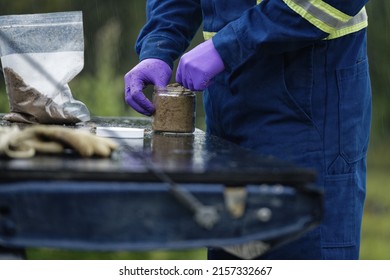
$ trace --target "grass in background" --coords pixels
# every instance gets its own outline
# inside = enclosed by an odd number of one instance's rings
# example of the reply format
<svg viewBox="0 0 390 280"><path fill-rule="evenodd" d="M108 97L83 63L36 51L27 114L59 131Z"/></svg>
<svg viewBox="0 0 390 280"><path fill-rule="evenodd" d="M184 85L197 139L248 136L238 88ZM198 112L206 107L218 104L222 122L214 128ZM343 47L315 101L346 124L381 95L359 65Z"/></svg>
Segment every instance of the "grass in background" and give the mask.
<svg viewBox="0 0 390 280"><path fill-rule="evenodd" d="M383 141L383 144L370 148L368 159L367 182L367 195L363 219L361 247L361 259L371 260L390 259L390 171L390 149L385 143L389 141Z"/></svg>
<svg viewBox="0 0 390 280"><path fill-rule="evenodd" d="M83 251L60 250L56 249L29 249L27 252L27 258L31 260L35 259L36 260L205 260L207 257L206 249L182 250L161 250L141 252L105 252Z"/></svg>

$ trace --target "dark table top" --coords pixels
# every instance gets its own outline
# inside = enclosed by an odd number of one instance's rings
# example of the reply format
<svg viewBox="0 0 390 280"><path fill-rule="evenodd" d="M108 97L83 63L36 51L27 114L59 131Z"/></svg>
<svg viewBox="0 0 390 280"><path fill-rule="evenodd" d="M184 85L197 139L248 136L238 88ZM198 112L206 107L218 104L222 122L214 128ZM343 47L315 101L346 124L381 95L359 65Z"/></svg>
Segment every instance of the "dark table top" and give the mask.
<svg viewBox="0 0 390 280"><path fill-rule="evenodd" d="M82 158L71 152L55 156L40 155L29 159L14 159L0 158L0 258L4 248L49 247L96 250L145 250L166 248L170 249L233 245L259 239L268 250L287 240L291 240L319 223L322 211L322 197L320 191L314 188L315 174L313 170L300 168L293 164L273 158L265 157L197 129L194 133L189 135L157 134L152 132L149 118L119 118L95 117L90 121L73 127L77 129L85 129L93 132L100 126L145 128L144 139L116 139L120 144L119 149L109 158ZM0 120L0 127L13 124Z"/></svg>
<svg viewBox="0 0 390 280"><path fill-rule="evenodd" d="M47 156L41 155L28 159L12 159L0 158L0 181L41 180L84 180L148 182L157 182L161 180L161 173L167 175L174 181L180 183L217 183L229 185L241 185L257 183L286 184L294 186L299 186L314 182L315 178L315 172L274 158L260 156L249 150L214 136L209 135L198 129L192 134L159 134L152 132L149 118L115 117L94 117L88 122L75 126L75 129L87 129L93 132L97 126L125 127L145 128L145 135L143 139L126 139L112 138L120 143L119 149L109 159L93 158L83 159L71 153L60 156ZM12 124L1 119L0 126L7 126Z"/></svg>

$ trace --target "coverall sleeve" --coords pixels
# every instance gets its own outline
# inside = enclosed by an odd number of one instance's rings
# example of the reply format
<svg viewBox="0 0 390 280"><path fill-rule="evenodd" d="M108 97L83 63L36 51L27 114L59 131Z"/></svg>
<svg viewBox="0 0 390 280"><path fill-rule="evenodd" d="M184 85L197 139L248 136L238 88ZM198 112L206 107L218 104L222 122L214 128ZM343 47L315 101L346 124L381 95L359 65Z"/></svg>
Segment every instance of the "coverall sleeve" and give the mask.
<svg viewBox="0 0 390 280"><path fill-rule="evenodd" d="M267 53L280 53L288 51L292 51L318 40L322 40L328 37L329 33L323 30L302 16L297 9L291 8L298 2L308 2L310 1L288 0L265 0L247 11L240 17L223 28L212 38L215 46L222 58L227 68L233 71L255 54L260 52ZM342 15L353 17L360 12L368 0L312 0L312 1L338 12Z"/></svg>
<svg viewBox="0 0 390 280"><path fill-rule="evenodd" d="M172 69L173 62L186 50L199 27L202 20L202 14L200 4L200 0L188 0L184 1L168 0L148 0L146 9L147 17L147 21L140 33L136 43L136 51L139 56L140 60L148 58L158 58L169 64Z"/></svg>

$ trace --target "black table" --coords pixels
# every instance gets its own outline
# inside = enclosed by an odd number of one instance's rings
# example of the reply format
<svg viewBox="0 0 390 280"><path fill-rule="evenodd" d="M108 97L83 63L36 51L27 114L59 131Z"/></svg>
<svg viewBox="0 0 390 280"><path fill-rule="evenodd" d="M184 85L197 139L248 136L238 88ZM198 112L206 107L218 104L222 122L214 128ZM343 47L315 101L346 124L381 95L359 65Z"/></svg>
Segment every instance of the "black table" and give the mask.
<svg viewBox="0 0 390 280"><path fill-rule="evenodd" d="M212 246L225 247L256 241L263 245L264 252L311 229L320 222L322 213L322 193L314 186L315 172L274 158L257 155L253 152L198 130L191 134L158 134L151 132L149 118L97 118L73 128L93 131L98 126L136 127L145 129L145 137L141 139L116 139L121 145L110 159L93 158L83 159L70 152L60 156L39 156L29 159L0 159L0 245L5 250L22 249L28 247L47 247L94 250L133 250L178 249ZM0 120L0 126L12 125Z"/></svg>

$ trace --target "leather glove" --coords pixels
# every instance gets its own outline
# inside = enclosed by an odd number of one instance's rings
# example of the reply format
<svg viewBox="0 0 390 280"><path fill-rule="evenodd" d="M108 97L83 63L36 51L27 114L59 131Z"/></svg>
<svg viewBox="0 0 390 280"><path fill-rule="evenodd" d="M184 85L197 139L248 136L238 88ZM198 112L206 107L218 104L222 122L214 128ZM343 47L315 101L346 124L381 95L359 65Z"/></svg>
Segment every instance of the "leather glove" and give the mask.
<svg viewBox="0 0 390 280"><path fill-rule="evenodd" d="M176 74L176 81L184 87L194 91L201 91L208 87L211 81L214 77L225 69L224 64L211 39L200 44L182 56L179 62Z"/></svg>
<svg viewBox="0 0 390 280"><path fill-rule="evenodd" d="M63 153L68 148L72 149L83 157L89 157L93 156L106 157L110 156L112 152L116 149L117 145L116 143L109 139L100 137L86 131L78 130L60 126L40 125L34 125L21 130L16 127L3 128L0 132L0 152L12 158L26 158L34 156L37 153ZM4 130L8 128L8 132Z"/></svg>
<svg viewBox="0 0 390 280"><path fill-rule="evenodd" d="M30 157L34 155L34 151L30 148L26 146L20 146L18 150L16 151L12 150L9 146L11 141L20 133L20 129L16 126L11 126L13 127L0 127L0 156L2 155L6 155L10 157Z"/></svg>
<svg viewBox="0 0 390 280"><path fill-rule="evenodd" d="M145 97L142 91L147 85L154 85L160 87L166 87L170 80L172 74L172 70L167 63L159 59L150 58L152 59L146 59L142 61L126 74L124 78L125 88L125 97L126 103L138 112L145 115L150 116L155 112L155 108L151 101Z"/></svg>

